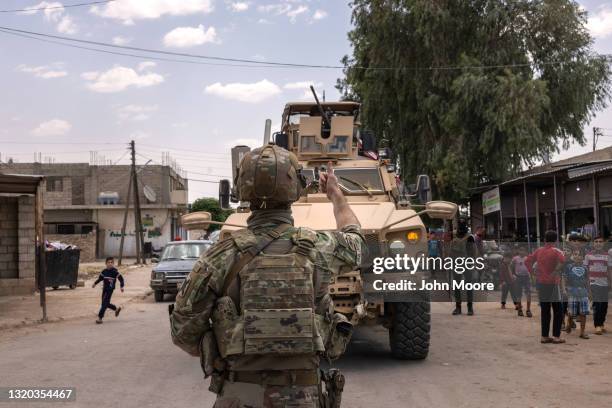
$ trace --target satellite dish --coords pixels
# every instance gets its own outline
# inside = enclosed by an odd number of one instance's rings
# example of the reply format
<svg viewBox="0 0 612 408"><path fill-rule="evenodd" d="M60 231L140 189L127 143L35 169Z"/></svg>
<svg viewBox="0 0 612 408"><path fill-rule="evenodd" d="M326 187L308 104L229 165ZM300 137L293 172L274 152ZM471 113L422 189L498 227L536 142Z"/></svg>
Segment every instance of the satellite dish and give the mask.
<svg viewBox="0 0 612 408"><path fill-rule="evenodd" d="M143 192L146 199L151 203L157 202L156 201L157 197L155 192L154 189L147 185L146 184L143 188Z"/></svg>

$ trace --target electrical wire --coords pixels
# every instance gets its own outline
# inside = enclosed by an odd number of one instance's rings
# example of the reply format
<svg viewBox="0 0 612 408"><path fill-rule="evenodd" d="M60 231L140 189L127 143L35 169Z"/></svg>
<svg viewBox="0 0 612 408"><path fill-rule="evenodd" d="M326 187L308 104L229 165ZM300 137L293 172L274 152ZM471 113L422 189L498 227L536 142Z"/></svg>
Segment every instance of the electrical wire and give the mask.
<svg viewBox="0 0 612 408"><path fill-rule="evenodd" d="M14 9L4 10L0 10L0 13L26 12L41 11L56 9L72 8L86 6L109 3L117 0L100 0L94 1L67 5L53 6L42 7L36 8Z"/></svg>
<svg viewBox="0 0 612 408"><path fill-rule="evenodd" d="M176 52L138 47L114 44L55 35L31 31L12 28L10 27L0 26L0 30L29 35L40 37L57 39L65 41L105 47L134 51L190 58L230 62L246 63L255 65L272 66L297 67L302 68L333 68L331 69L345 68L342 66L304 64L292 63L278 62L262 61L249 59L224 57Z"/></svg>
<svg viewBox="0 0 612 408"><path fill-rule="evenodd" d="M254 67L258 66L273 67L309 68L328 69L343 69L346 67L341 65L307 64L271 61L261 61L250 59L224 57L167 51L163 50L114 44L68 37L25 30L2 26L0 26L0 32L34 36L38 37L58 39L59 40L103 47L171 56L218 61L229 62L248 63L242 67ZM531 67L533 63L515 63L513 64L479 65L458 66L418 67L374 67L354 66L349 68L363 70L405 70L412 71L437 70L491 69L510 68ZM540 62L538 65L556 65L563 64L566 62L560 61ZM604 53L598 56L612 62L612 56ZM110 53L110 51L90 48L86 48L95 51ZM75 45L58 43L64 45ZM176 62L187 62L177 60Z"/></svg>
<svg viewBox="0 0 612 408"><path fill-rule="evenodd" d="M158 57L159 56L142 55L112 51L76 45L32 36L4 30L0 28L0 32L12 35L35 40L38 41L79 49L97 52L106 54L122 56L133 58L167 62L192 64L199 65L212 66L235 67L269 68L288 68L281 66L253 65L216 63L199 61L195 61Z"/></svg>

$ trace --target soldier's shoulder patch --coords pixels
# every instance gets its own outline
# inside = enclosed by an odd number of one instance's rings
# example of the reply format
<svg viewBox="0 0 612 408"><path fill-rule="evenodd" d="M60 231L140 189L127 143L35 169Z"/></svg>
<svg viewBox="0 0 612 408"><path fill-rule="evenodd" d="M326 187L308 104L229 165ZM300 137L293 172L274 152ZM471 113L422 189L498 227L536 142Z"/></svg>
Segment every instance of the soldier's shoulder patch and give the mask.
<svg viewBox="0 0 612 408"><path fill-rule="evenodd" d="M232 232L230 238L240 250L241 252L248 248L257 244L257 238L254 233L247 229L243 229Z"/></svg>
<svg viewBox="0 0 612 408"><path fill-rule="evenodd" d="M294 240L297 241L303 240L308 241L314 244L317 240L317 232L309 228L303 227L301 227L296 229L294 236Z"/></svg>

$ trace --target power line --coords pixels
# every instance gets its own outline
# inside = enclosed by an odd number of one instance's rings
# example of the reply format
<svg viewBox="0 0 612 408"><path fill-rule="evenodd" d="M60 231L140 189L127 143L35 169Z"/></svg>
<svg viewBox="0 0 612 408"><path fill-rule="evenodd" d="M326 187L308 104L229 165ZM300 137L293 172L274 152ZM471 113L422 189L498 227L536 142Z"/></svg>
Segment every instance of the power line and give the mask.
<svg viewBox="0 0 612 408"><path fill-rule="evenodd" d="M240 58L234 58L195 54L174 52L164 50L113 44L109 43L94 41L42 33L8 27L0 26L1 30L12 32L62 40L65 41L81 43L91 45L142 52L182 57L220 61L246 63L255 65L272 66L298 67L303 68L334 68L332 69L344 68L343 66L325 65L319 65L264 61Z"/></svg>
<svg viewBox="0 0 612 408"><path fill-rule="evenodd" d="M188 181L193 181L197 182L210 183L218 184L219 182L220 181L207 180L199 179L187 178Z"/></svg>
<svg viewBox="0 0 612 408"><path fill-rule="evenodd" d="M10 141L0 140L0 143L7 144L13 144L36 145L42 145L40 144L49 145L125 145L125 143L119 142L46 142L48 141L42 142L32 142L14 141Z"/></svg>
<svg viewBox="0 0 612 408"><path fill-rule="evenodd" d="M4 30L0 28L0 32L21 37L43 42L50 43L67 47L97 52L106 54L123 56L132 58L143 59L145 58L151 60L167 62L182 63L199 65L212 66L235 67L266 68L288 68L282 66L254 65L236 64L216 63L199 61L195 61L158 57L159 56L142 55L106 50L76 45L37 37Z"/></svg>
<svg viewBox="0 0 612 408"><path fill-rule="evenodd" d="M263 61L241 58L235 58L175 52L141 47L127 46L55 35L19 29L8 27L0 26L0 32L26 35L32 35L37 37L50 38L66 41L111 48L181 57L219 61L245 63L249 64L242 67L253 67L257 66L274 67L308 68L331 69L344 69L346 66L340 65L307 64L271 61ZM463 66L413 67L373 67L355 66L349 68L363 70L407 70L412 71L435 70L491 69L529 67L535 64L530 63L515 63L513 64L479 65ZM542 62L537 65L556 65L566 63L562 61L552 61L548 62ZM599 57L612 62L612 57L607 54L600 54ZM89 48L85 48L94 51L112 53L109 51ZM182 62L193 63L193 61L176 60L172 62ZM75 45L59 43L59 44L73 46Z"/></svg>
<svg viewBox="0 0 612 408"><path fill-rule="evenodd" d="M15 9L4 10L0 10L0 13L24 12L44 11L46 10L59 9L70 8L102 4L109 3L117 0L100 0L98 1L94 1L82 3L71 4L69 5L51 6L35 8Z"/></svg>

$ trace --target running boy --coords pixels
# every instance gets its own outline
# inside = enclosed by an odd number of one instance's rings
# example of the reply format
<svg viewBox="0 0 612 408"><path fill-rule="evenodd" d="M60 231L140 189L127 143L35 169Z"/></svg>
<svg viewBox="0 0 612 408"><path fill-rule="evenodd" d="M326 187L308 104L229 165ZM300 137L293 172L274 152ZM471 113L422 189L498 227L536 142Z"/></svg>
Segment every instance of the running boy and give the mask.
<svg viewBox="0 0 612 408"><path fill-rule="evenodd" d="M119 280L121 292L124 292L124 280L122 276L114 266L114 258L109 256L106 260L106 267L100 274L97 280L92 285L93 289L99 283L103 281L102 302L96 323L99 324L103 323L103 319L106 309L108 308L115 311L115 316L117 317L121 311L121 307L117 307L110 303L112 295L116 285L116 281Z"/></svg>
<svg viewBox="0 0 612 408"><path fill-rule="evenodd" d="M585 333L586 321L586 317L589 313L589 280L587 268L583 263L582 251L578 249L573 249L571 256L571 261L567 263L562 276L562 285L568 298L568 310L569 320L566 326L566 332L571 334L573 319L577 318L580 323L580 338L587 339L590 337Z"/></svg>

